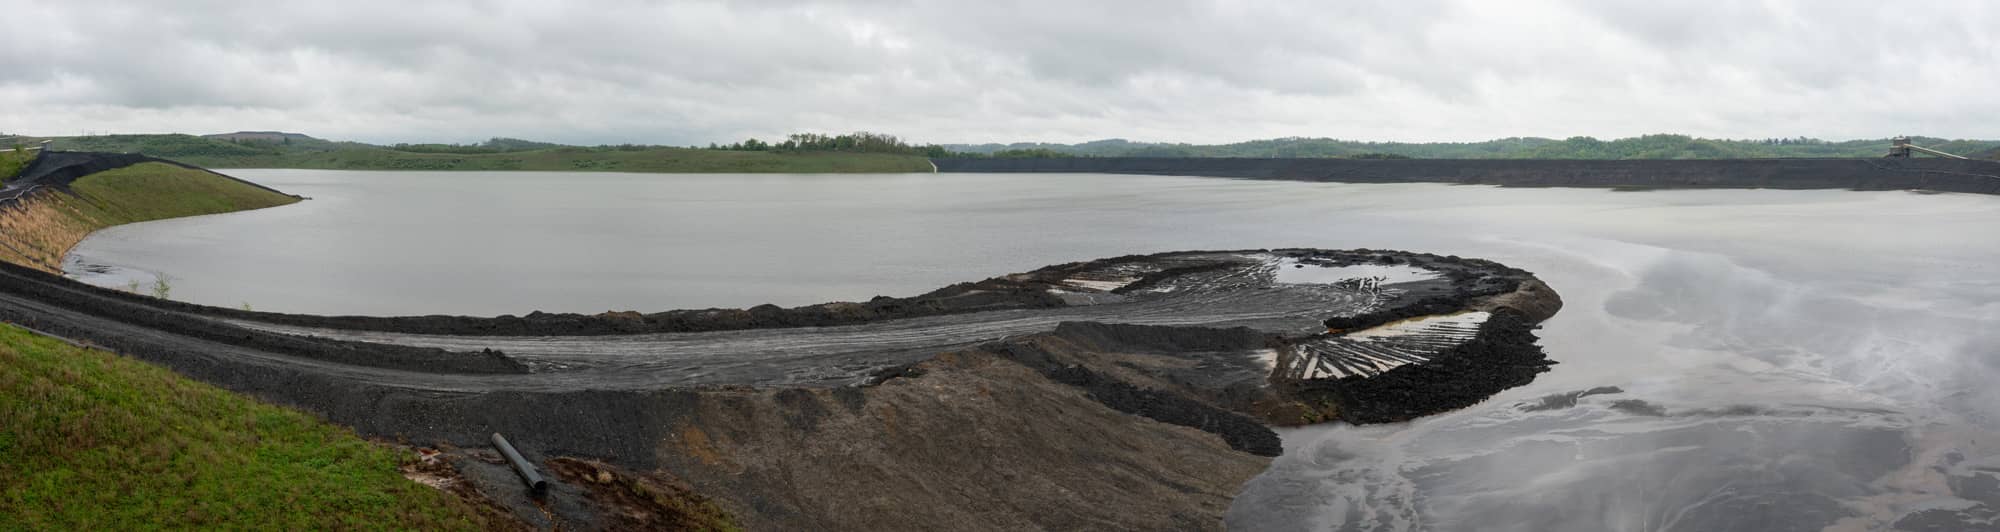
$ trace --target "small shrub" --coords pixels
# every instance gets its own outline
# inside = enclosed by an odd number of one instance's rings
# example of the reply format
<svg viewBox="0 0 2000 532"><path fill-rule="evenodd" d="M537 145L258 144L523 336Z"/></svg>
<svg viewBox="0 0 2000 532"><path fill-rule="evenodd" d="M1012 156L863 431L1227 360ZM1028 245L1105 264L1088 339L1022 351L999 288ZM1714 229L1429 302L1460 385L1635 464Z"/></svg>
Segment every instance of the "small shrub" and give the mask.
<svg viewBox="0 0 2000 532"><path fill-rule="evenodd" d="M171 276L162 273L156 276L155 281L152 287L152 296L161 299L169 299L172 288L171 284L172 280Z"/></svg>

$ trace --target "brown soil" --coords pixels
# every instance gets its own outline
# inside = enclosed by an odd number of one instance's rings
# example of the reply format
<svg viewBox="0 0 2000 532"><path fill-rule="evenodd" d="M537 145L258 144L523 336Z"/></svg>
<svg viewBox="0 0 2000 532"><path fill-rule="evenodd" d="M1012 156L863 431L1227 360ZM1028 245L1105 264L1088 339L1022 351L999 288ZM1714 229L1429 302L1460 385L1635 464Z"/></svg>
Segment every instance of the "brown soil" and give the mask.
<svg viewBox="0 0 2000 532"><path fill-rule="evenodd" d="M694 492L690 486L661 472L642 474L632 473L600 461L563 457L548 460L549 471L564 482L584 487L591 495L591 500L605 510L599 516L599 523L611 529L624 530L742 530L733 517L706 497Z"/></svg>

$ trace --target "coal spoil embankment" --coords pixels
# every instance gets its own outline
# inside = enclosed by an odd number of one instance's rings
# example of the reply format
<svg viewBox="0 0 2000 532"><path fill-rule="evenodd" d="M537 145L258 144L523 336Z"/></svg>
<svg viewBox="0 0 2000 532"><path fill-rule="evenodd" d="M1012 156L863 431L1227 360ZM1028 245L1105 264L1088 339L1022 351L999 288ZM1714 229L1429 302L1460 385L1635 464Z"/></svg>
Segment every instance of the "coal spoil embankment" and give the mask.
<svg viewBox="0 0 2000 532"><path fill-rule="evenodd" d="M131 344L130 339L109 334L102 325L103 321L188 338L325 363L442 374L527 374L527 366L491 350L457 353L435 348L347 341L307 336L294 336L238 327L201 316L160 310L140 303L137 296L87 285L62 277L0 260L0 297L0 319L71 338L84 339L103 345Z"/></svg>
<svg viewBox="0 0 2000 532"><path fill-rule="evenodd" d="M879 296L863 302L837 302L786 308L766 304L744 309L673 310L649 313L626 311L591 314L532 312L527 314L490 317L439 315L411 316L328 316L250 311L157 300L131 295L128 299L164 309L237 320L293 327L428 335L536 337L541 336L603 336L730 331L853 325L903 319L1004 310L1048 309L1066 306L1061 297L1049 291L1057 286L1049 277L1061 272L1038 272L971 283L956 284L914 297Z"/></svg>
<svg viewBox="0 0 2000 532"><path fill-rule="evenodd" d="M940 172L979 173L1098 173L1199 176L1347 183L1393 183L1422 182L1549 187L1847 189L1856 190L1923 190L2000 195L2000 161L1917 158L1889 159L1572 160L1422 159L1218 158L1081 157L1025 159L934 159Z"/></svg>
<svg viewBox="0 0 2000 532"><path fill-rule="evenodd" d="M1480 333L1466 342L1450 348L1422 364L1404 365L1372 376L1325 380L1286 382L1286 394L1307 403L1326 402L1339 405L1338 419L1357 424L1398 422L1475 405L1501 391L1528 384L1539 374L1548 371L1552 363L1537 347L1534 322L1521 313L1510 309L1497 312L1480 327Z"/></svg>
<svg viewBox="0 0 2000 532"><path fill-rule="evenodd" d="M597 329L550 325L543 336L492 336L483 318L458 318L463 334L431 334L422 318L373 318L393 331L341 328L348 318L295 317L313 328L260 321L264 315L166 301L94 287L27 268L0 266L0 317L161 364L194 378L318 413L367 435L450 449L483 447L490 433L503 432L534 461L578 456L685 482L755 528L917 529L921 528L1214 529L1237 489L1283 449L1269 425L1405 419L1462 407L1532 378L1551 363L1527 333L1561 303L1530 273L1483 260L1394 251L1282 249L1162 253L1066 264L951 287L909 299L878 298L875 302L928 309L913 315L861 312L834 326L787 317L794 309L696 311L712 330L612 334ZM736 321L761 312L770 321Z"/></svg>

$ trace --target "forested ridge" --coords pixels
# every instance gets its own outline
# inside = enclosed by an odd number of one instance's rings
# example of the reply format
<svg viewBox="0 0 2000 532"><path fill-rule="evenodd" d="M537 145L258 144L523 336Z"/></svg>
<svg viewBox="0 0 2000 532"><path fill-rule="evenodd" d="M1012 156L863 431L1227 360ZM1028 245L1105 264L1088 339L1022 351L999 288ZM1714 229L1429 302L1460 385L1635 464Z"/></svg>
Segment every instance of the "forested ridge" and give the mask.
<svg viewBox="0 0 2000 532"><path fill-rule="evenodd" d="M1585 137L1562 139L1516 137L1477 142L1434 142L1430 143L1384 142L1295 137L1222 144L1151 143L1114 139L1072 144L1025 143L1005 144L945 145L949 151L991 154L1034 152L1050 156L1136 157L1258 157L1262 158L1369 157L1538 159L1680 159L1878 157L1885 155L1891 142L1887 138L1832 141L1804 137L1755 139L1710 139L1674 134L1660 134L1608 140ZM1913 137L1914 144L1968 156L2000 157L2000 140L1956 140L1928 137Z"/></svg>

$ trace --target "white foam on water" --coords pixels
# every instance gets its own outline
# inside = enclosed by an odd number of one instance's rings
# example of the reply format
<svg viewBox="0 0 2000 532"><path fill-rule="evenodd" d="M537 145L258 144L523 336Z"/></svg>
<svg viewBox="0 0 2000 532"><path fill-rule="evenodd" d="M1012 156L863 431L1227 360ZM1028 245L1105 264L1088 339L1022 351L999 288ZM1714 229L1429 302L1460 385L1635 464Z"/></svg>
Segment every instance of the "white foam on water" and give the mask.
<svg viewBox="0 0 2000 532"><path fill-rule="evenodd" d="M1109 280L1067 279L1063 281L1063 284L1079 288L1107 292L1121 288L1137 281L1136 277L1127 279Z"/></svg>
<svg viewBox="0 0 2000 532"><path fill-rule="evenodd" d="M1440 328L1460 327L1468 331L1475 329L1491 317L1491 312L1466 312L1457 314L1431 316L1394 322L1362 330L1350 332L1345 337L1352 340L1368 341L1421 334L1441 334ZM1471 338L1469 332L1461 339Z"/></svg>
<svg viewBox="0 0 2000 532"><path fill-rule="evenodd" d="M1286 258L1277 263L1276 275L1278 283L1293 284L1331 284L1353 279L1367 279L1382 278L1381 284L1385 285L1432 280L1440 276L1436 271L1405 265L1364 264L1344 266L1324 266Z"/></svg>
<svg viewBox="0 0 2000 532"><path fill-rule="evenodd" d="M1253 356L1267 372L1275 371L1277 364L1278 352L1274 349L1264 349L1253 352Z"/></svg>
<svg viewBox="0 0 2000 532"><path fill-rule="evenodd" d="M1356 375L1372 376L1411 363L1408 359L1427 360L1439 350L1434 340L1427 345L1408 342L1419 337L1446 340L1453 344L1462 343L1476 335L1479 326L1492 316L1487 312L1467 312L1455 314L1431 316L1395 322L1320 340L1310 350L1320 356L1336 356L1349 370L1330 364L1311 363L1299 377L1308 379L1341 378ZM1391 352L1404 358L1384 357L1376 353L1382 351ZM1369 344L1369 350L1353 348L1359 344Z"/></svg>

